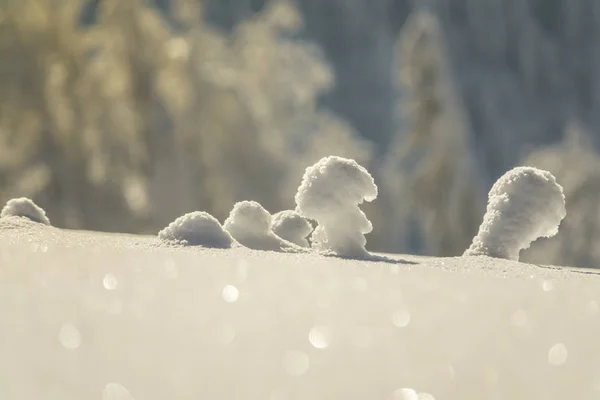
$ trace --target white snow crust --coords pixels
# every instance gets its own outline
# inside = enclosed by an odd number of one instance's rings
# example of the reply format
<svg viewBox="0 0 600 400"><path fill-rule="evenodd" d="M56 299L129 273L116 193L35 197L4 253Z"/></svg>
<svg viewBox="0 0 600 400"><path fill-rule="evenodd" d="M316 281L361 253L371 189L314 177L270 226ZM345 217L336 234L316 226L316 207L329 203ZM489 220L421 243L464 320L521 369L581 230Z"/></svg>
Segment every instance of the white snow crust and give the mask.
<svg viewBox="0 0 600 400"><path fill-rule="evenodd" d="M329 156L322 159L312 166L307 168L295 198L298 212L305 217L317 221L318 225L311 237L312 246L320 250L329 250L340 256L353 257L364 257L370 254L365 250L366 240L364 235L372 231L372 224L358 206L365 201L373 201L377 196L377 186L368 171L353 160L335 156Z"/></svg>
<svg viewBox="0 0 600 400"><path fill-rule="evenodd" d="M593 270L538 266L487 257L433 258L387 255L387 263L322 256L316 253L295 254L255 251L245 248L170 247L156 237L65 231L17 219L0 221L0 395L1 399L49 400L280 399L375 399L464 400L499 399L526 400L594 399L600 395L600 351L594 332L600 331L600 276Z"/></svg>
<svg viewBox="0 0 600 400"><path fill-rule="evenodd" d="M50 226L50 221L46 215L45 211L34 203L31 199L23 197L19 198L15 198L8 201L0 213L0 218L15 217L23 217L35 222Z"/></svg>
<svg viewBox="0 0 600 400"><path fill-rule="evenodd" d="M275 234L272 229L272 215L256 201L242 201L235 204L228 218L224 223L225 230L229 232L234 239L242 245L251 249L259 250L282 251L299 251L300 247L283 239Z"/></svg>
<svg viewBox="0 0 600 400"><path fill-rule="evenodd" d="M231 247L233 240L230 234L224 230L218 220L206 212L196 211L179 217L165 228L159 232L158 237L161 239L184 245L212 247L217 248L227 248Z"/></svg>
<svg viewBox="0 0 600 400"><path fill-rule="evenodd" d="M273 222L272 227L273 232L278 236L301 247L309 247L310 245L307 238L313 230L312 224L307 220L294 210L284 210L273 215L272 222Z"/></svg>
<svg viewBox="0 0 600 400"><path fill-rule="evenodd" d="M551 237L557 234L560 223L566 215L565 200L562 187L556 182L555 178L550 172L531 167L518 167L509 171L496 182L490 191L487 210L477 236L473 240L471 247L466 251L464 255L483 255L514 260L518 260L520 251L529 247L531 243L541 237Z"/></svg>

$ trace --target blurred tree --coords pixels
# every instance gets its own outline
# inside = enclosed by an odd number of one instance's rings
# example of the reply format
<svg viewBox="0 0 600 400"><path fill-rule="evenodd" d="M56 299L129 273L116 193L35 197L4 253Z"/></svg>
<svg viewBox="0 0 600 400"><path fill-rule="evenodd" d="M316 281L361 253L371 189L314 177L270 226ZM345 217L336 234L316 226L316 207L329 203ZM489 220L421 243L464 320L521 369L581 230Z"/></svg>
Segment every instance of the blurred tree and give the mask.
<svg viewBox="0 0 600 400"><path fill-rule="evenodd" d="M0 46L0 147L5 156L0 164L0 197L30 196L44 206L57 226L115 231L154 232L182 213L202 208L224 219L234 202L245 198L260 201L272 211L290 207L305 165L333 151L360 159L369 158L368 146L360 145L351 129L335 116L317 110L316 98L333 84L332 75L315 46L282 35L300 28L301 19L290 3L275 1L255 20L243 23L231 38L213 30L203 22L201 5L193 0L174 0L170 17L178 20L177 30L167 20L166 16L143 0L104 0L98 3L96 23L86 26L79 24L84 2L71 0L57 4L51 0L8 2L2 10Z"/></svg>
<svg viewBox="0 0 600 400"><path fill-rule="evenodd" d="M385 203L382 220L388 220L378 229L382 237L377 242L400 250L445 256L461 255L469 244L479 225L485 204L485 194L482 177L477 174L477 163L471 147L471 131L447 61L445 40L437 16L426 8L412 15L398 41L398 85L404 90L399 112L404 131L397 139L390 151L382 173L382 199Z"/></svg>

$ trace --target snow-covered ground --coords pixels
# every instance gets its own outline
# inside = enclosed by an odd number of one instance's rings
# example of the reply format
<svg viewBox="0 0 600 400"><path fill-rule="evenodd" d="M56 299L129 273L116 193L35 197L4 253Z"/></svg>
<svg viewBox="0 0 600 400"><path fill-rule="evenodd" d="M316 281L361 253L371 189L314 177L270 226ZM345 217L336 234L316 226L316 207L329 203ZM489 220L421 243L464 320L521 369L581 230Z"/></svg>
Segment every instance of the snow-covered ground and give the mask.
<svg viewBox="0 0 600 400"><path fill-rule="evenodd" d="M409 399L441 400L596 399L600 397L600 277L595 271L531 265L482 257L434 258L382 255L380 261L358 261L317 255L266 252L237 247L230 249L205 249L198 247L170 247L151 237L66 231L12 217L0 221L0 399L71 399L132 400L166 399L247 400L364 400Z"/></svg>

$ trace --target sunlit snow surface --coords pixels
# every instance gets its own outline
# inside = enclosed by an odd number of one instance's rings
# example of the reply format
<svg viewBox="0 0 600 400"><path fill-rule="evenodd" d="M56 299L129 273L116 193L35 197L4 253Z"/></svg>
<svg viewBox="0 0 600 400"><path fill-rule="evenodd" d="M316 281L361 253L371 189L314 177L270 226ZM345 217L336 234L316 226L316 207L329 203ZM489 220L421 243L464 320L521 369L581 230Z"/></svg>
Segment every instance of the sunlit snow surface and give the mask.
<svg viewBox="0 0 600 400"><path fill-rule="evenodd" d="M58 230L17 218L0 221L0 399L91 399L106 400L191 399L289 400L486 399L600 399L600 277L591 271L542 267L486 258L423 258L393 255L387 262L355 261L309 254L290 254L236 249L167 248L154 238Z"/></svg>

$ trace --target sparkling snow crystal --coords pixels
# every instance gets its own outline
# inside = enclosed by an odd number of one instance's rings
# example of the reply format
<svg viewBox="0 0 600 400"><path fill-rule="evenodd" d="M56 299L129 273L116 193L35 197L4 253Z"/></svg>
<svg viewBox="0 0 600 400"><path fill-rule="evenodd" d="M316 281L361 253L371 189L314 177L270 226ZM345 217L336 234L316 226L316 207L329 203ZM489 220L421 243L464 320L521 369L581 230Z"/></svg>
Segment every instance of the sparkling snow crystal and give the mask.
<svg viewBox="0 0 600 400"><path fill-rule="evenodd" d="M466 251L464 255L483 255L514 260L518 260L520 251L529 247L531 243L540 237L551 237L558 233L559 224L566 215L565 200L562 188L556 181L554 176L550 172L530 167L518 167L508 172L495 183L490 192L487 210L477 236L473 240L471 247Z"/></svg>
<svg viewBox="0 0 600 400"><path fill-rule="evenodd" d="M368 171L353 160L334 156L330 156L322 159L314 165L306 169L302 182L295 197L297 209L304 217L316 220L319 224L311 238L314 247L323 250L330 250L341 256L352 257L364 257L370 254L365 250L366 240L364 235L372 231L372 224L358 206L364 201L373 201L377 196L377 187Z"/></svg>
<svg viewBox="0 0 600 400"><path fill-rule="evenodd" d="M30 199L23 197L21 198L10 199L0 213L0 218L10 217L12 216L29 218L27 219L50 226L50 222L44 210L38 206Z"/></svg>
<svg viewBox="0 0 600 400"><path fill-rule="evenodd" d="M300 249L296 245L283 239L275 234L272 230L272 217L269 212L262 207L258 202L252 201L243 201L235 204L228 218L224 223L224 227L231 235L236 240L244 246L252 249L278 251L294 251Z"/></svg>
<svg viewBox="0 0 600 400"><path fill-rule="evenodd" d="M295 211L291 210L286 210L278 213L273 216L273 225L272 229L275 234L286 240L302 247L309 247L309 243L307 239L313 229L310 223L303 217Z"/></svg>
<svg viewBox="0 0 600 400"><path fill-rule="evenodd" d="M227 248L231 247L233 241L231 237L223 228L217 219L205 212L198 211L186 214L178 218L168 226L159 232L158 236L162 239L192 246L200 246L216 248Z"/></svg>

